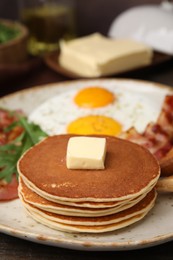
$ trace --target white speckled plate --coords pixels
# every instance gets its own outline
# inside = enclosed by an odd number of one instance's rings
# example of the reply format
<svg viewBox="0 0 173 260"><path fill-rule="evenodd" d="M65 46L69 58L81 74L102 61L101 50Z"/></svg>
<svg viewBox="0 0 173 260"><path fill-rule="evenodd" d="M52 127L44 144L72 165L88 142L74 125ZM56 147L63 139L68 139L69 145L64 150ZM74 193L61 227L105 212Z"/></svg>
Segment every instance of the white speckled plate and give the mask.
<svg viewBox="0 0 173 260"><path fill-rule="evenodd" d="M155 206L151 212L141 221L126 228L113 232L95 235L87 234L72 234L56 231L48 228L36 222L28 216L26 214L19 200L18 199L10 202L0 203L0 231L7 234L29 240L39 243L67 248L85 250L127 250L147 247L163 243L173 239L173 194L159 195ZM0 106L12 109L21 108L28 114L41 103L47 99L57 94L67 91L77 85L79 88L94 85L100 86L113 85L126 91L131 91L138 92L142 95L146 95L149 102L147 104L151 106L151 110L155 109L156 110L160 109L163 99L166 94L171 92L173 95L173 88L161 85L142 81L138 81L118 79L103 79L101 80L94 80L72 81L48 85L29 89L15 93L0 99Z"/></svg>

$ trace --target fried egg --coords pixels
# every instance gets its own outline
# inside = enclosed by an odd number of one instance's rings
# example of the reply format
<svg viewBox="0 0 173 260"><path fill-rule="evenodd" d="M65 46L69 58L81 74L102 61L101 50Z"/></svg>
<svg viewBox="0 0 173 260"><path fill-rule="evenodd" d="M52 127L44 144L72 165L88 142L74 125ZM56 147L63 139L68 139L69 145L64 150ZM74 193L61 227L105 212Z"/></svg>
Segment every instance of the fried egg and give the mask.
<svg viewBox="0 0 173 260"><path fill-rule="evenodd" d="M109 135L116 136L121 133L122 129L122 125L118 122L113 119L112 118L101 115L90 115L88 116L82 117L75 120L70 123L67 127L67 133L73 134L86 135L96 134L97 135Z"/></svg>
<svg viewBox="0 0 173 260"><path fill-rule="evenodd" d="M147 95L143 95L143 92L127 89L125 92L124 89L113 84L107 84L95 87L96 86L87 85L87 83L81 85L74 82L74 85L66 88L56 96L48 100L41 105L30 114L29 119L32 122L39 125L48 135L52 135L65 133L84 134L98 134L117 135L133 126L140 132L144 130L147 124L156 118L159 110L152 109L151 99L149 101ZM98 92L100 92L102 98L98 98ZM92 94L94 90L96 94ZM91 101L91 96L94 99ZM88 101L90 98L89 104L88 106Z"/></svg>
<svg viewBox="0 0 173 260"><path fill-rule="evenodd" d="M93 108L102 107L107 105L113 103L115 99L115 95L113 93L106 89L101 87L88 87L79 91L74 98L74 102L80 107L89 108Z"/></svg>

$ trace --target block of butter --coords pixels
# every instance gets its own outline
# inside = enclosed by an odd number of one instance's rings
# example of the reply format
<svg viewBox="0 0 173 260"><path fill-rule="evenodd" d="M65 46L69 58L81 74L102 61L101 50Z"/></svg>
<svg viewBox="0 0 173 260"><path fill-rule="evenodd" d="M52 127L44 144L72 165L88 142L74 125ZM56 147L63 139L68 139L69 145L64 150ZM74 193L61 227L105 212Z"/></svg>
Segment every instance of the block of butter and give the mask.
<svg viewBox="0 0 173 260"><path fill-rule="evenodd" d="M60 49L59 64L66 69L81 76L88 77L96 77L114 74L134 69L143 66L150 64L152 60L152 49L145 45L134 40L118 39L117 40L106 37L98 33L96 33L91 35L69 41L68 42L62 41L60 44Z"/></svg>
<svg viewBox="0 0 173 260"><path fill-rule="evenodd" d="M96 169L94 170L100 169L104 169L104 163L106 152L106 139L104 138L90 137L78 136L80 137L71 137L68 142L67 149L66 160L66 164L68 169Z"/></svg>

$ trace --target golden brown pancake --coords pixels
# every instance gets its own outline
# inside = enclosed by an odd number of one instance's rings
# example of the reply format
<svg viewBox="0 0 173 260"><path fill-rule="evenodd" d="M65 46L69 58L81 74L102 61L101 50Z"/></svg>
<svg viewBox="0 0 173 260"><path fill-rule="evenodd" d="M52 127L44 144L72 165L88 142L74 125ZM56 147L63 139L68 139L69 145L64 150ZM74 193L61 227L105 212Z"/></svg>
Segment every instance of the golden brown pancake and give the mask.
<svg viewBox="0 0 173 260"><path fill-rule="evenodd" d="M106 137L107 145L107 151L105 163L105 170L69 170L66 166L66 151L68 141L71 135L59 135L55 136L49 137L25 153L18 163L18 169L21 177L27 181L37 193L44 194L49 199L68 201L95 201L93 202L105 201L109 202L133 198L138 196L143 193L156 182L159 177L160 171L158 163L148 150L138 145L125 140L113 137Z"/></svg>
<svg viewBox="0 0 173 260"><path fill-rule="evenodd" d="M53 203L58 203L63 205L79 207L83 208L83 207L96 209L97 208L109 208L127 203L127 201L133 200L131 199L127 199L119 201L103 202L97 202L91 201L79 202L56 200L47 198L44 193L42 194L41 195L39 191L40 190L35 190L28 182L23 176L21 177L20 175L19 179L21 183L24 183L23 187L22 185L21 185L24 189L24 185L30 189L30 192L33 192L38 195L40 194L39 198L48 200L47 199ZM151 190L155 185L155 183L152 187L151 185ZM26 192L25 193L26 195Z"/></svg>
<svg viewBox="0 0 173 260"><path fill-rule="evenodd" d="M132 200L126 200L128 201L121 203L123 204L114 205L111 207L107 208L89 208L64 205L62 204L53 202L46 199L40 196L27 187L21 178L20 177L19 188L19 192L25 202L30 204L40 209L45 210L45 211L54 213L69 216L90 216L88 217L97 216L104 216L112 214L118 212L122 211L133 206L143 199L146 195L147 194L143 194Z"/></svg>
<svg viewBox="0 0 173 260"><path fill-rule="evenodd" d="M94 233L103 232L114 230L127 226L139 220L144 217L153 206L156 198L156 194L154 189L146 195L147 196L134 206L129 209L125 210L124 211L107 216L90 218L86 217L82 217L64 216L48 212L38 209L32 205L28 203L21 198L22 201L29 214L36 220L54 229L63 230L67 232L90 232Z"/></svg>

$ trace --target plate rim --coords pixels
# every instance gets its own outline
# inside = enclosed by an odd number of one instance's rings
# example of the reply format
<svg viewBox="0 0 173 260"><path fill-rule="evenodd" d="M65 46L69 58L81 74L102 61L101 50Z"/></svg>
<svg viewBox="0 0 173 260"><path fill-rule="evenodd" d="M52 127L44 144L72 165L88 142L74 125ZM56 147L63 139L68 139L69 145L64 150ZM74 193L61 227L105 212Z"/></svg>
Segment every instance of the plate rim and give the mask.
<svg viewBox="0 0 173 260"><path fill-rule="evenodd" d="M8 235L28 241L35 243L43 244L51 246L64 248L77 250L88 251L124 251L141 249L148 248L154 246L160 245L167 242L172 241L173 237L173 233L161 236L155 236L149 241L145 240L140 240L121 242L92 242L76 240L64 238L53 238L49 236L44 237L44 235L35 234L28 232L23 231L21 230L17 230L17 231L12 228L8 226L5 226L5 231L2 224L0 224L0 231L4 234ZM48 243L46 242L49 241Z"/></svg>
<svg viewBox="0 0 173 260"><path fill-rule="evenodd" d="M116 77L112 77L108 78L104 77L105 78L100 78L82 79L75 79L60 81L38 85L34 85L27 88L25 88L18 90L12 92L3 96L0 96L0 101L5 100L3 99L11 98L16 95L24 93L31 92L34 90L38 90L38 91L42 88L47 88L47 89L51 87L58 87L62 85L66 87L68 87L68 85L70 85L74 82L80 83L93 81L99 81L103 82L106 81L130 82L134 82L136 83L149 85L153 84L154 87L163 89L167 89L173 92L173 86L157 82L145 80L136 79Z"/></svg>

